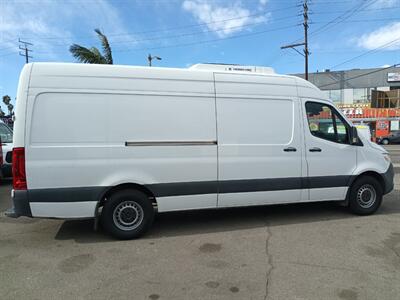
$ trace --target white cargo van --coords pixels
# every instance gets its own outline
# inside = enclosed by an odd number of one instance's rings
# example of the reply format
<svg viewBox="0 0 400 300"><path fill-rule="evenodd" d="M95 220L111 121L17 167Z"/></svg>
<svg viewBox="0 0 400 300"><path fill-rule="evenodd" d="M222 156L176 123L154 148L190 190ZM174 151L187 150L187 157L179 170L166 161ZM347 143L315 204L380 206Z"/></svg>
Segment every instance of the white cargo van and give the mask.
<svg viewBox="0 0 400 300"><path fill-rule="evenodd" d="M118 238L135 238L149 228L156 212L337 200L347 204L353 212L361 215L374 213L381 204L382 196L393 189L393 169L387 151L358 134L357 130L321 91L310 83L297 77L278 75L268 68L225 65L196 65L188 69L178 69L101 65L46 63L34 63L25 65L20 78L16 104L13 159L14 185L12 194L14 206L7 214L14 217L22 216L52 218L99 218L107 231Z"/></svg>

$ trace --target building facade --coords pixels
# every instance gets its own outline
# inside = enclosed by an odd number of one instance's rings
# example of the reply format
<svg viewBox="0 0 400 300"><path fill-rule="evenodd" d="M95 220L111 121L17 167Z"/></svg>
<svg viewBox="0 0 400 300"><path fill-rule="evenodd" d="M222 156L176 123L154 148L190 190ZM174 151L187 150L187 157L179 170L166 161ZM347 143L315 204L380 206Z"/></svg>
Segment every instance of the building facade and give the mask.
<svg viewBox="0 0 400 300"><path fill-rule="evenodd" d="M327 98L331 99L346 115L350 119L356 124L368 124L374 137L388 136L391 132L400 130L400 68L396 67L389 68L357 69L342 71L334 71L326 70L319 72L309 74L309 81L316 85L325 93ZM304 78L304 74L297 74L295 75Z"/></svg>

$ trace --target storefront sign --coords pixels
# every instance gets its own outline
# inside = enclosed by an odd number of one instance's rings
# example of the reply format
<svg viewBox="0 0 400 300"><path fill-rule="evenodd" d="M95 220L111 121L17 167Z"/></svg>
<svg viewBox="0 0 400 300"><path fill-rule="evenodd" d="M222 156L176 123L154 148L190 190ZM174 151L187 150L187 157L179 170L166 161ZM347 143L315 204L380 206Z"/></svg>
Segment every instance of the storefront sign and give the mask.
<svg viewBox="0 0 400 300"><path fill-rule="evenodd" d="M400 82L400 73L398 72L394 73L388 73L388 77L387 80L389 82Z"/></svg>
<svg viewBox="0 0 400 300"><path fill-rule="evenodd" d="M363 109L359 108L344 108L346 109L342 109L343 113L347 116L348 115L363 115Z"/></svg>
<svg viewBox="0 0 400 300"><path fill-rule="evenodd" d="M354 108L343 108L341 109L342 111L348 118L353 119L376 119L395 118L399 118L400 120L400 109L388 108L364 108L356 107Z"/></svg>
<svg viewBox="0 0 400 300"><path fill-rule="evenodd" d="M380 120L376 122L376 137L386 136L388 135L390 131L389 130L389 121L385 120Z"/></svg>

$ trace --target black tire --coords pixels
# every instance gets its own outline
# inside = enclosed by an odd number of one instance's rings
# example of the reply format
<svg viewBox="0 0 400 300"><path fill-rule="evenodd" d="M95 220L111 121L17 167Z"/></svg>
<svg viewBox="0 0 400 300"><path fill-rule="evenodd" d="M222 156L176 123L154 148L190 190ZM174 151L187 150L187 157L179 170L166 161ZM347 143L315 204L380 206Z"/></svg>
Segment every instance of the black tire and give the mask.
<svg viewBox="0 0 400 300"><path fill-rule="evenodd" d="M349 207L351 211L355 214L360 215L369 215L375 213L381 205L383 196L383 189L381 185L378 180L372 177L368 176L364 176L357 179L353 184L350 191L349 198Z"/></svg>
<svg viewBox="0 0 400 300"><path fill-rule="evenodd" d="M388 139L384 139L380 142L384 145L389 145L389 143L390 143Z"/></svg>
<svg viewBox="0 0 400 300"><path fill-rule="evenodd" d="M112 236L119 239L132 239L137 238L145 233L151 226L153 222L155 213L152 203L148 196L142 192L132 189L128 189L114 192L106 201L103 207L101 215L101 222L104 229Z"/></svg>

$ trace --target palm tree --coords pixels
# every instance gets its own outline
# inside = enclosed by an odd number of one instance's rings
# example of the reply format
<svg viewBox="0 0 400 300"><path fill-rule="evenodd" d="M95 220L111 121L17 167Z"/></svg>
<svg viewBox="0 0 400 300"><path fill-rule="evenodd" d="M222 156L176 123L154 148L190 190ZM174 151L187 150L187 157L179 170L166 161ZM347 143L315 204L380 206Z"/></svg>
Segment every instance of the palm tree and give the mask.
<svg viewBox="0 0 400 300"><path fill-rule="evenodd" d="M6 95L2 97L3 101L3 102L7 107L9 114L9 116L12 116L13 114L13 110L14 106L11 104L11 100L10 96ZM0 110L0 114L2 112L1 108ZM3 113L4 115L4 112Z"/></svg>
<svg viewBox="0 0 400 300"><path fill-rule="evenodd" d="M83 63L98 64L113 64L113 61L111 48L107 38L99 29L93 30L96 32L100 40L102 46L103 54L96 47L92 47L89 49L85 47L75 44L71 45L69 50L72 54L78 61Z"/></svg>

